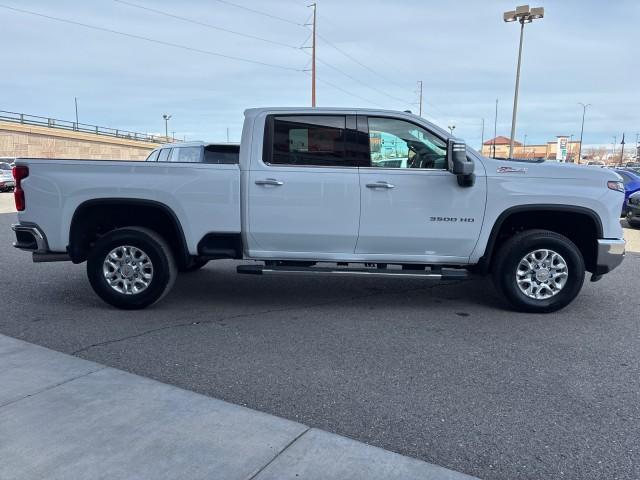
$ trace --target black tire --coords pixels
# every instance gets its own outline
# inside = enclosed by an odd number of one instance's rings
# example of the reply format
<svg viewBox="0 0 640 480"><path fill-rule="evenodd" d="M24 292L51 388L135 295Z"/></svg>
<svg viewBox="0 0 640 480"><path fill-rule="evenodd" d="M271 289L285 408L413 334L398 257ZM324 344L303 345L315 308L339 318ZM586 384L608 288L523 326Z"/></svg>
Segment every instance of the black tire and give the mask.
<svg viewBox="0 0 640 480"><path fill-rule="evenodd" d="M546 313L556 311L563 308L576 298L582 287L585 275L585 267L584 260L580 251L573 242L564 236L557 233L545 230L527 230L513 236L502 245L496 255L492 270L494 284L499 292L503 295L516 310L535 313ZM567 271L566 284L554 295L545 299L536 299L530 297L520 290L516 277L516 273L521 260L529 253L539 249L547 249L555 251L563 257L566 263Z"/></svg>
<svg viewBox="0 0 640 480"><path fill-rule="evenodd" d="M178 267L178 271L181 273L189 273L194 272L204 267L208 262L208 260L190 260L188 264L184 266L180 267Z"/></svg>
<svg viewBox="0 0 640 480"><path fill-rule="evenodd" d="M126 227L111 231L99 239L90 253L87 262L87 273L89 281L96 294L107 303L120 309L142 309L155 303L164 297L171 289L177 276L177 269L175 260L170 248L164 239L155 232L149 229L140 227ZM138 293L132 294L120 293L110 286L103 272L103 266L105 259L110 252L120 246L130 246L138 248L147 255L153 265L153 275L150 282L146 288Z"/></svg>

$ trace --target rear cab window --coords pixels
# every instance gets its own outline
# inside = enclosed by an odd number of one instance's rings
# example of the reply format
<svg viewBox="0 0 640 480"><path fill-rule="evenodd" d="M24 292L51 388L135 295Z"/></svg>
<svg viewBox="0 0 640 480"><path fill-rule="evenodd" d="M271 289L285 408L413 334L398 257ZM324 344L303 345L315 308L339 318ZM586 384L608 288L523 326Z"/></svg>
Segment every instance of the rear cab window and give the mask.
<svg viewBox="0 0 640 480"><path fill-rule="evenodd" d="M240 147L237 145L209 145L205 147L204 154L204 163L211 164L239 164L239 153Z"/></svg>
<svg viewBox="0 0 640 480"><path fill-rule="evenodd" d="M334 167L355 167L357 163L352 156L347 154L347 140L346 117L342 115L276 115L267 117L265 141L263 160L265 164L278 165L313 166Z"/></svg>

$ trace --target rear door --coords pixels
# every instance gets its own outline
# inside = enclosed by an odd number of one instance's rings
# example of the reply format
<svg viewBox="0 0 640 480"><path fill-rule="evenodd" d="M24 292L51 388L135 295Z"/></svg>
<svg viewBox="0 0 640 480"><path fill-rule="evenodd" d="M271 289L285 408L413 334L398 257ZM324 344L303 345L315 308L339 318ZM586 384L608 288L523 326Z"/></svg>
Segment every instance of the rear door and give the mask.
<svg viewBox="0 0 640 480"><path fill-rule="evenodd" d="M266 258L338 258L342 254L353 254L357 238L360 209L360 194L358 164L349 148L352 131L347 129L347 118L355 125L355 115L267 115L262 159L252 162L249 174L248 191L248 247L251 256Z"/></svg>
<svg viewBox="0 0 640 480"><path fill-rule="evenodd" d="M395 256L425 262L465 261L471 253L478 238L483 219L486 197L486 185L484 181L476 181L473 187L459 187L456 176L447 171L446 140L416 123L401 119L381 117L369 117L364 119L358 118L359 129L368 131L370 166L361 169L361 202L362 208L356 254L379 255L387 259Z"/></svg>

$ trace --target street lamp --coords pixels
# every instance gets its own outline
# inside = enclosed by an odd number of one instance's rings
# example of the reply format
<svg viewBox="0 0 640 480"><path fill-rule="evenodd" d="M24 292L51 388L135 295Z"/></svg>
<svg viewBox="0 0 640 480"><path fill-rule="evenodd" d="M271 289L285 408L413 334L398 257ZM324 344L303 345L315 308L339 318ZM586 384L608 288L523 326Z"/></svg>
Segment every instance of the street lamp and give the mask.
<svg viewBox="0 0 640 480"><path fill-rule="evenodd" d="M453 135L453 129L454 131L456 127L454 126L456 125L451 125L447 127L450 131L451 135Z"/></svg>
<svg viewBox="0 0 640 480"><path fill-rule="evenodd" d="M515 11L510 11L504 12L503 16L504 22L512 22L519 21L521 25L516 79L512 121L509 152L509 159L512 155L515 134L518 97L520 73L524 27L525 23L530 23L534 20L544 18L544 8L542 7L530 8L529 5L523 5L517 7Z"/></svg>
<svg viewBox="0 0 640 480"><path fill-rule="evenodd" d="M163 118L165 121L165 138L169 139L168 138L168 124L169 118L170 120L172 116L167 114L163 114Z"/></svg>
<svg viewBox="0 0 640 480"><path fill-rule="evenodd" d="M584 122L585 118L586 110L592 104L586 104L579 102L579 103L583 108L582 122L581 126L580 141L578 156L578 162L577 162L579 165L581 158L581 151L583 138Z"/></svg>

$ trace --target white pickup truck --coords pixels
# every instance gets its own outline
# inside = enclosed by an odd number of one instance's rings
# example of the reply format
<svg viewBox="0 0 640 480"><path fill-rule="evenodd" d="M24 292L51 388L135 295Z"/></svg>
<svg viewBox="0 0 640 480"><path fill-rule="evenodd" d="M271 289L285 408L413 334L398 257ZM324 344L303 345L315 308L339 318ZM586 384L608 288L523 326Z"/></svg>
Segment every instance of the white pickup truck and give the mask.
<svg viewBox="0 0 640 480"><path fill-rule="evenodd" d="M411 113L375 110L308 108L262 108L246 110L238 164L180 162L181 156L162 151L155 161L141 162L17 159L15 196L19 222L14 226L17 248L33 252L33 260L87 262L87 275L94 290L106 303L131 310L151 305L168 293L179 271L192 271L215 259L242 259L260 262L238 265L238 274L351 275L430 279L459 279L471 274L491 274L498 290L518 311L549 312L565 307L579 294L587 270L593 282L619 265L624 255L624 240L619 218L624 195L621 180L614 172L566 164L496 160L484 157L438 127Z"/></svg>

